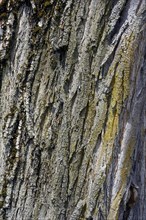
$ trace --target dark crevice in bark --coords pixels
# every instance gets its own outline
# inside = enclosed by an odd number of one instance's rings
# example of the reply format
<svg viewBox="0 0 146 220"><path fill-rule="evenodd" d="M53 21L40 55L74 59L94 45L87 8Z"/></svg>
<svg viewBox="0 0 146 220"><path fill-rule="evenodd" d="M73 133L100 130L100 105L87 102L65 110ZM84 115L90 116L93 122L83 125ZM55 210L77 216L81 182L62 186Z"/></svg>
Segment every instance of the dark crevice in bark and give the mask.
<svg viewBox="0 0 146 220"><path fill-rule="evenodd" d="M89 12L90 4L91 4L91 0L88 0L88 6L86 2L86 4L84 4L84 15L82 16L80 16L80 21L77 28L76 32L77 36L76 35L77 39L77 47L76 47L77 49L80 45L82 41L85 29L85 27L87 20ZM82 7L82 1L80 1L80 3L79 7ZM76 16L75 18L75 23L76 21ZM76 13L77 15L79 14L77 13Z"/></svg>
<svg viewBox="0 0 146 220"><path fill-rule="evenodd" d="M32 162L31 166L33 169L34 174L33 175L35 174L36 176L35 184L36 184L34 192L34 200L33 209L35 206L35 201L37 202L40 191L39 193L39 187L41 179L40 176L42 163L41 158L41 150L38 145L37 147L36 145L36 147L32 153ZM31 215L31 218L33 218L33 215Z"/></svg>
<svg viewBox="0 0 146 220"><path fill-rule="evenodd" d="M9 135L8 133L9 137L7 141L6 147L5 148L5 152L8 157L7 159L9 159L9 155L12 156L11 152L12 153L13 151L15 146L16 136L17 138L17 134L19 122L18 114L17 117L13 124L13 127L12 125ZM13 112L12 114L14 114ZM5 130L4 132L6 132Z"/></svg>
<svg viewBox="0 0 146 220"><path fill-rule="evenodd" d="M108 36L108 40L111 45L112 41L112 40L114 37L119 31L122 26L126 20L128 15L128 12L131 0L127 0L123 6L123 7L119 15L119 17L113 29Z"/></svg>
<svg viewBox="0 0 146 220"><path fill-rule="evenodd" d="M101 187L98 191L98 194L96 191L96 195L93 196L95 197L96 196L97 197L93 199L95 199L95 201L94 206L90 212L91 216L93 216L97 207L98 211L99 211L100 208L101 210L101 206L98 201L98 200L101 194ZM98 217L102 216L101 215L102 214L98 212L97 214L98 215L99 215Z"/></svg>
<svg viewBox="0 0 146 220"><path fill-rule="evenodd" d="M18 178L17 180L18 176L16 176L15 182L13 190L15 189L16 185L20 184L19 185L19 187L17 196L15 195L16 196L15 201L15 205L13 206L17 207L17 206L21 192L21 188L24 182L24 178L23 177L20 181L19 179L19 183L17 182ZM22 164L23 163L19 162L20 164L20 168L18 163L19 171L21 169L22 165ZM20 208L17 208L16 215L17 217L17 213L19 209ZM18 175L17 172L16 175ZM14 204L14 201L13 202Z"/></svg>
<svg viewBox="0 0 146 220"><path fill-rule="evenodd" d="M102 7L100 12L100 2L92 1L51 1L33 1L37 9L32 8L32 3L24 1L19 5L18 16L15 14L14 30L15 34L11 36L14 40L9 47L10 52L6 58L5 66L12 62L11 70L13 74L13 65L18 62L18 68L22 66L23 75L16 86L10 83L10 89L14 90L14 95L9 93L10 99L12 95L12 108L16 105L17 109L15 114L10 115L11 124L15 124L17 120L12 119L18 115L18 121L22 121L22 134L19 152L20 156L15 168L13 161L5 165L11 165L4 172L10 171L10 174L14 174L11 197L14 196L15 201L10 201L10 206L16 203L16 210L6 210L6 218L10 219L12 214L12 218L21 219L27 218L27 213L30 213L28 218L48 218L49 214L53 216L49 218L69 219L69 213L80 212L75 219L82 217L85 219L106 219L112 202L109 197L111 196L118 158L125 125L129 118L140 120L136 125L137 139L133 160L133 165L130 176L135 175L140 171L143 163L141 148L144 144L140 128L143 124L143 109L146 107L140 103L145 101L144 95L145 91L145 86L140 82L144 82L144 78L137 75L132 87L137 87L131 92L135 94L124 100L125 94L121 94L121 100L125 103L120 103L122 110L118 112L118 104L113 107L113 116L119 114L120 118L111 148L113 155L108 166L108 170L104 171L107 178L105 182L104 176L101 176L101 182L96 183L97 180L93 173L97 170L93 167L92 156L94 161L94 155L98 153L99 146L102 141L106 144L106 140L104 140L104 132L107 128L107 122L110 116L109 114L112 110L112 95L114 99L117 94L112 94L114 88L120 76L116 71L120 71L121 76L126 72L121 72L124 67L120 62L124 60L124 56L116 60L116 55L122 53L120 49L126 45L128 55L128 45L134 40L128 36L131 29L135 39L137 26L125 27L125 29L119 38L114 50L105 63L101 67L100 72L102 76L101 80L98 78L95 86L94 77L91 76L91 65L95 65L95 75L98 74L101 62L105 57L105 53L113 50L112 40L121 30L122 25L127 21L127 13L133 11L129 0L125 4L115 26L107 38L105 33L108 28L108 19L112 13L112 9L118 1L101 2ZM31 30L28 52L32 53L29 58L24 56L24 62L28 62L27 67L17 60L17 55L16 40L18 33L18 21L22 18L23 23L22 10L26 10L28 23ZM12 140L8 135L6 139L7 143L3 148L9 147L11 156L8 158L13 160L16 153L12 148L16 146L16 137L18 128L12 129L16 134L13 133L9 127L4 127L13 136ZM97 131L99 134L96 141L96 134L94 129L97 115L95 102L99 97L97 109L101 105L101 110L106 111L106 119L101 117L101 131ZM1 74L0 77L4 82L3 93L7 92L5 85L7 86L7 80L11 79L4 68L5 79ZM91 196L95 189L95 207L89 216ZM4 179L4 188L5 192L10 189L7 176ZM100 159L98 154L96 164L99 174L103 172L100 168ZM110 67L113 68L113 79L106 77ZM86 53L82 52L81 43L83 36L85 33L85 39L84 43ZM81 86L78 86L78 75L80 70L83 70L80 79ZM130 80L125 77L119 83L125 89L125 80ZM65 29L59 30L62 19L65 23ZM90 16L91 28L86 24L88 15ZM29 136L30 130L34 133L35 139ZM145 68L141 69L140 74L144 76ZM142 182L142 178L139 173L137 180ZM34 116L38 117L34 126L33 119ZM20 43L23 49L25 38ZM42 21L43 26L39 27L38 22ZM29 130L29 116L32 123ZM43 201L47 203L46 207L42 205ZM99 12L94 9L94 2ZM11 107L6 101L6 108ZM64 36L67 30L67 41ZM7 157L2 160L7 163ZM114 66L116 61L119 68ZM92 31L89 34L85 32L85 26L87 32ZM70 23L75 19L75 24ZM36 68L31 71L31 66ZM71 6L65 7L71 2ZM20 105L24 100L24 106ZM129 110L126 103L129 102ZM73 143L73 149L69 148ZM31 204L35 211L30 208ZM52 38L56 44L53 45ZM105 153L103 148L101 154ZM93 182L88 181L90 177ZM143 87L140 92L139 87ZM59 162L60 157L63 162ZM124 212L122 208L119 212ZM96 27L96 18L98 24ZM23 209L18 211L19 207ZM36 211L37 207L41 209ZM102 58L96 57L101 55ZM138 204L137 209L141 206ZM109 85L107 89L106 83ZM101 93L101 97L97 96ZM54 198L54 206L52 201ZM72 87L74 82L75 87ZM34 142L36 139L37 145ZM19 193L16 195L19 188ZM115 74L117 77L115 81ZM112 81L110 84L108 80ZM92 144L92 137L94 140ZM97 216L94 215L98 212Z"/></svg>
<svg viewBox="0 0 146 220"><path fill-rule="evenodd" d="M109 68L111 64L115 58L115 55L117 51L117 49L120 43L122 37L128 26L127 24L123 31L119 37L119 39L117 41L116 46L115 44L114 49L110 55L107 60L100 68L101 73L103 78L105 78L107 75ZM117 69L118 64L118 62L116 67Z"/></svg>
<svg viewBox="0 0 146 220"><path fill-rule="evenodd" d="M80 136L79 145L80 146L83 148L85 147L85 143L83 143L85 130L86 121L88 113L89 107L89 103L87 103L87 106L83 108L83 109L80 113L79 117L83 117L84 118L82 126L82 131Z"/></svg>
<svg viewBox="0 0 146 220"><path fill-rule="evenodd" d="M71 101L71 108L72 110L75 103L77 96L78 92L77 94L77 89L76 91L73 95Z"/></svg>
<svg viewBox="0 0 146 220"><path fill-rule="evenodd" d="M18 175L20 175L21 164L20 159L17 164L17 167L16 167L13 180L10 181L11 185L12 183L11 196L9 209L13 208L12 207L13 202L14 204L14 200L13 196L16 196L12 193L15 191L15 188L18 183L18 181L21 186L20 182L22 181L19 182L18 177ZM19 196L18 194L17 197L17 201L19 197ZM18 192L19 194L19 191Z"/></svg>
<svg viewBox="0 0 146 220"><path fill-rule="evenodd" d="M69 72L66 77L64 83L63 87L64 89L65 94L68 95L71 88L71 87L73 80L73 76L75 72L75 68L76 62L75 60L73 63L70 68ZM74 97L73 99L74 95L72 98L74 101ZM78 92L74 93L77 95L76 93ZM74 60L74 58L72 59Z"/></svg>
<svg viewBox="0 0 146 220"><path fill-rule="evenodd" d="M65 68L66 64L65 66L66 56L67 50L67 46L62 46L64 47L58 48L60 49L56 51L59 55L59 60L61 65L64 70Z"/></svg>
<svg viewBox="0 0 146 220"><path fill-rule="evenodd" d="M103 212L101 208L102 207L99 207L98 218L100 220L106 220L108 218L104 217L104 216Z"/></svg>
<svg viewBox="0 0 146 220"><path fill-rule="evenodd" d="M7 6L8 0L3 0L0 4L0 13L6 12L7 8Z"/></svg>
<svg viewBox="0 0 146 220"><path fill-rule="evenodd" d="M80 152L81 156L80 161L80 166L79 166L81 171L85 170L83 171L85 172L82 172L83 179L81 181L80 175L79 178L77 180L77 186L76 191L78 192L77 195L76 205L77 207L78 202L82 199L84 199L84 195L85 196L83 192L85 185L86 182L88 178L87 173L89 166L90 162L90 158L88 158L86 165L85 162L86 158L87 160L86 156L86 152L84 148L83 149L82 148Z"/></svg>
<svg viewBox="0 0 146 220"><path fill-rule="evenodd" d="M69 89L71 81L68 79L66 79L63 87L64 89L65 94L68 94L69 93Z"/></svg>

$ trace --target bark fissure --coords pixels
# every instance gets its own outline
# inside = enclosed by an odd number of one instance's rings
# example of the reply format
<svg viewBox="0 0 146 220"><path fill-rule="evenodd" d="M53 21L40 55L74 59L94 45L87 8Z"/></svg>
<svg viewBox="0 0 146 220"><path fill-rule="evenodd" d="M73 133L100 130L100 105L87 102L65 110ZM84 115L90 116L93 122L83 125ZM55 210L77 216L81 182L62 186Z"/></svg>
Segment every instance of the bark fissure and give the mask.
<svg viewBox="0 0 146 220"><path fill-rule="evenodd" d="M146 169L145 156L145 105L146 83L145 76L146 70L145 9L145 0L137 1L131 0L111 1L81 0L77 1L69 0L56 1L42 0L21 1L1 0L0 5L0 129L0 156L1 160L0 169L0 219L7 219L69 220L88 219L92 220L103 219L145 219L146 211L145 173ZM131 200L127 197L136 189L136 185L139 185L138 194L139 199L131 204Z"/></svg>

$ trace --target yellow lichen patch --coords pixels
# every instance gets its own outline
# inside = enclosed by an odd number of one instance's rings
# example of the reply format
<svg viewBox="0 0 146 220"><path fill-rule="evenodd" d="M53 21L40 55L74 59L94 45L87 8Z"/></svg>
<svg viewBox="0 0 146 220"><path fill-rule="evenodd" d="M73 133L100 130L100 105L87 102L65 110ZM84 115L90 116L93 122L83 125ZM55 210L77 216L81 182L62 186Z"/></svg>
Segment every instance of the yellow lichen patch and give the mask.
<svg viewBox="0 0 146 220"><path fill-rule="evenodd" d="M121 58L121 66L123 70L123 100L124 101L127 97L129 93L130 84L129 86L130 80L130 76L132 63L134 59L134 49L135 51L134 41L135 37L133 33L130 34L128 39L125 39L124 44L123 46L122 44L121 50L120 52L122 57Z"/></svg>
<svg viewBox="0 0 146 220"><path fill-rule="evenodd" d="M121 103L121 86L122 84L121 79L118 78L118 76L115 77L117 77L115 81L115 85L113 89L111 100L111 104L109 109L110 109L109 111L109 115L107 123L107 129L106 129L104 138L105 142L107 142L113 137L114 137L115 134L117 130L118 120L118 114L120 113L122 101Z"/></svg>
<svg viewBox="0 0 146 220"><path fill-rule="evenodd" d="M49 1L45 1L43 6L46 7L50 6L52 3Z"/></svg>
<svg viewBox="0 0 146 220"><path fill-rule="evenodd" d="M112 220L110 219L118 220L118 210L121 200L123 196L123 193L122 193L124 189L124 186L122 186L122 187L118 193L114 201L111 206L112 213L111 211L107 218L107 220Z"/></svg>
<svg viewBox="0 0 146 220"><path fill-rule="evenodd" d="M109 110L107 123L105 133L103 137L103 144L101 154L101 163L103 163L103 160L107 162L105 163L109 163L110 159L111 159L112 151L113 146L118 127L119 119L119 115L121 110L122 104L122 79L121 74L118 72L118 68L115 77L115 81L112 92L110 105ZM99 162L98 160L97 164ZM98 165L101 166L101 164Z"/></svg>
<svg viewBox="0 0 146 220"><path fill-rule="evenodd" d="M0 14L0 21L2 19L6 19L8 16L6 12L4 12Z"/></svg>
<svg viewBox="0 0 146 220"><path fill-rule="evenodd" d="M96 183L97 187L96 191L94 194L98 193L99 188L103 183L105 179L106 173L108 170L109 165L112 159L112 155L116 136L117 136L119 124L119 117L123 108L123 104L127 98L130 90L130 86L131 62L133 59L134 52L131 49L134 42L134 36L130 35L122 40L121 47L117 49L118 56L115 55L115 58L108 72L106 81L110 87L112 83L111 97L107 114L107 120L105 128L105 132L102 135L102 143L99 148L97 154L98 158L94 167L93 176L94 182L94 189ZM126 178L129 172L130 166L128 162L133 149L131 149L131 152L127 154L127 159L125 159L125 163L127 168L123 169L122 178L120 189L112 205L112 209L118 209L121 199L123 195L123 185L125 184ZM130 60L127 60L123 53L123 46L126 51L126 53ZM116 208L114 204L117 204Z"/></svg>
<svg viewBox="0 0 146 220"><path fill-rule="evenodd" d="M124 56L121 63L117 63L118 66L117 67L115 75L115 82L113 86L112 94L111 99L108 116L108 119L105 133L104 138L104 142L103 147L104 145L106 149L107 144L109 147L108 143L110 143L111 147L113 146L113 142L115 138L117 132L119 121L119 116L121 112L123 102L127 97L129 93L129 89L130 83L129 81L130 77L130 65L131 65L130 61L124 60ZM127 51L127 56L129 56L129 59L132 60L133 53L131 49L131 48L133 44L134 36L133 38L130 34L130 39L125 39L124 45ZM122 48L119 52L122 54Z"/></svg>
<svg viewBox="0 0 146 220"><path fill-rule="evenodd" d="M89 145L92 152L93 148L96 144L98 136L99 135L101 131L106 117L107 107L107 102L105 101L101 102L100 102L98 107L96 109L96 113L94 125L93 125L90 138L88 146Z"/></svg>

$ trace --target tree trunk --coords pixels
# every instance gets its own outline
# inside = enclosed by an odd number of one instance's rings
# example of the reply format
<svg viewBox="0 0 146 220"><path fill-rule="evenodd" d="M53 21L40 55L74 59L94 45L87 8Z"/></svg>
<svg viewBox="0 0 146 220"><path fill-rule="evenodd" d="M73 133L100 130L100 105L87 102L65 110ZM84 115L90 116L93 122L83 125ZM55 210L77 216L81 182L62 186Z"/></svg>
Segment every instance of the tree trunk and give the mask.
<svg viewBox="0 0 146 220"><path fill-rule="evenodd" d="M0 0L0 80L1 84L0 135L0 220L77 220L81 219L96 220L142 220L146 219L146 140L145 136L146 132L145 106L146 96L146 6L145 0L44 0Z"/></svg>

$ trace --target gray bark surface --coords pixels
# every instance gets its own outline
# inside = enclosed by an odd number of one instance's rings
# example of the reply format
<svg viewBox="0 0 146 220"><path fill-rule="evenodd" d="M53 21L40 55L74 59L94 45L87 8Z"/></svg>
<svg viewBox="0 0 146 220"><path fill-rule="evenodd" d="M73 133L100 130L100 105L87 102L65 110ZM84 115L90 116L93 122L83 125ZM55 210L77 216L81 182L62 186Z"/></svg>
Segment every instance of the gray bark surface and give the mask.
<svg viewBox="0 0 146 220"><path fill-rule="evenodd" d="M0 0L0 7L0 135L0 219L17 220L110 220L146 220L146 103L146 0L52 0L48 1L30 0Z"/></svg>

